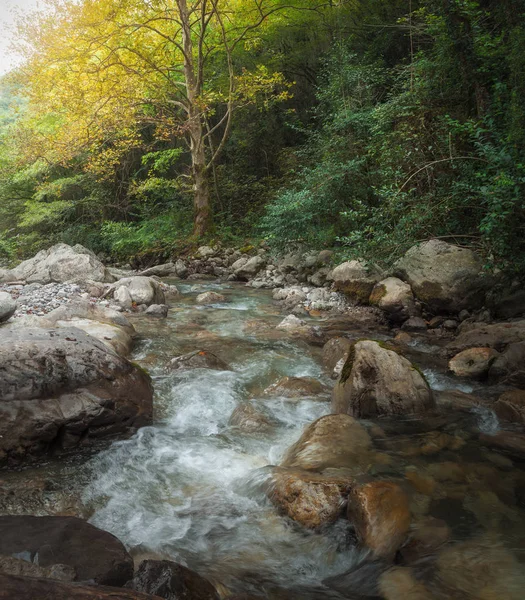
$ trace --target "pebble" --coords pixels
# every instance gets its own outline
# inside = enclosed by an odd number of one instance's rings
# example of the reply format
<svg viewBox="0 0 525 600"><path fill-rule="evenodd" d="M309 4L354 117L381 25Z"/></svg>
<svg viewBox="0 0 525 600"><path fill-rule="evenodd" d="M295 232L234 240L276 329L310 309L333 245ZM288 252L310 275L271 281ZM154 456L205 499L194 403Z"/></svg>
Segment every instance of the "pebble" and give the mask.
<svg viewBox="0 0 525 600"><path fill-rule="evenodd" d="M8 292L17 301L18 306L13 318L29 315L43 316L55 309L78 299L90 297L79 284L57 283L44 284L34 283L25 285L19 284L0 284L0 291ZM89 298L92 303L98 302L96 298Z"/></svg>

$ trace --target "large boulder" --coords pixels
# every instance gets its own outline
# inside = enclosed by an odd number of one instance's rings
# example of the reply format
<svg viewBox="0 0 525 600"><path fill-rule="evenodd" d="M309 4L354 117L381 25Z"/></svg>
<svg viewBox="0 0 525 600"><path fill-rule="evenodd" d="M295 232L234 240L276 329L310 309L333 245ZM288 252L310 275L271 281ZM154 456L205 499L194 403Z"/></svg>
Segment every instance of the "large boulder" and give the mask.
<svg viewBox="0 0 525 600"><path fill-rule="evenodd" d="M114 284L108 294L114 294L118 292L119 288L126 287L133 304L139 305L166 304L164 291L158 281L150 277L135 276L121 279ZM127 295L125 301L127 302Z"/></svg>
<svg viewBox="0 0 525 600"><path fill-rule="evenodd" d="M91 336L97 339L122 356L126 356L131 350L136 333L134 327L124 315L114 310L96 304L92 304L87 300L81 300L58 307L43 317L27 316L21 317L3 327L5 328L20 329L29 327L54 328L68 328L75 327L84 331Z"/></svg>
<svg viewBox="0 0 525 600"><path fill-rule="evenodd" d="M358 538L363 545L372 550L374 557L378 558L393 559L396 552L406 539L411 525L411 516L408 499L400 486L395 483L387 481L375 481L358 486L354 486L348 498L348 518L354 525Z"/></svg>
<svg viewBox="0 0 525 600"><path fill-rule="evenodd" d="M95 254L78 244L73 247L66 244L57 244L46 250L42 250L32 258L21 263L16 267L3 275L3 281L11 281L24 280L30 283L35 282L45 284L53 282L82 281L90 280L100 282L113 282L114 278L100 261Z"/></svg>
<svg viewBox="0 0 525 600"><path fill-rule="evenodd" d="M16 311L17 307L17 302L13 299L9 293L5 292L0 292L0 323L4 322L8 320L13 316Z"/></svg>
<svg viewBox="0 0 525 600"><path fill-rule="evenodd" d="M376 267L361 260L354 260L338 265L332 272L330 277L336 290L345 293L350 299L363 304L368 303L371 292L374 287L382 278L382 272Z"/></svg>
<svg viewBox="0 0 525 600"><path fill-rule="evenodd" d="M86 584L70 583L48 579L28 577L19 577L0 573L0 600L94 600L163 600L159 597L141 593L131 590L105 586L95 586Z"/></svg>
<svg viewBox="0 0 525 600"><path fill-rule="evenodd" d="M430 310L439 312L444 311L457 313L464 309L478 308L482 306L488 285L488 279L483 272L483 261L474 251L449 244L441 240L434 239L414 246L394 265L395 274L403 280L409 283L416 297L427 306Z"/></svg>
<svg viewBox="0 0 525 600"><path fill-rule="evenodd" d="M232 267L234 270L234 274L237 279L244 280L248 280L255 277L259 271L263 269L266 264L266 260L262 256L256 255L245 262L236 268L237 262L232 265Z"/></svg>
<svg viewBox="0 0 525 600"><path fill-rule="evenodd" d="M357 473L370 463L371 439L364 427L355 419L348 415L340 414L332 414L320 418L308 426L297 442L289 448L281 463L281 467L301 469L308 471L322 471L326 469L345 468Z"/></svg>
<svg viewBox="0 0 525 600"><path fill-rule="evenodd" d="M104 585L123 586L133 575L133 561L123 545L115 536L98 528L79 518L57 516L39 517L25 516L0 516L0 555L20 558L44 568L56 565L66 565L74 570L75 580Z"/></svg>
<svg viewBox="0 0 525 600"><path fill-rule="evenodd" d="M152 414L152 389L150 377L142 370L118 355L102 343L77 328L36 329L0 330L0 462L11 462L43 454L51 450L69 448L96 438L118 434L143 425L150 421Z"/></svg>
<svg viewBox="0 0 525 600"><path fill-rule="evenodd" d="M273 468L268 495L273 504L284 514L301 525L309 529L317 529L323 526L334 522L340 517L346 504L346 500L354 482L352 478L347 475L330 474L326 475L297 469L279 468Z"/></svg>
<svg viewBox="0 0 525 600"><path fill-rule="evenodd" d="M404 415L424 412L433 406L432 392L423 376L406 358L391 350L384 348L377 342L366 340L355 343L352 349L334 389L332 399L333 412L350 414L356 417L365 418L383 415Z"/></svg>
<svg viewBox="0 0 525 600"><path fill-rule="evenodd" d="M179 564L166 560L143 560L139 566L130 584L131 588L137 591L155 595L168 600L219 600L219 595L211 583L195 572Z"/></svg>
<svg viewBox="0 0 525 600"><path fill-rule="evenodd" d="M370 304L374 305L386 312L390 321L394 323L402 323L417 313L413 294L410 285L394 277L388 277L375 285L369 297Z"/></svg>

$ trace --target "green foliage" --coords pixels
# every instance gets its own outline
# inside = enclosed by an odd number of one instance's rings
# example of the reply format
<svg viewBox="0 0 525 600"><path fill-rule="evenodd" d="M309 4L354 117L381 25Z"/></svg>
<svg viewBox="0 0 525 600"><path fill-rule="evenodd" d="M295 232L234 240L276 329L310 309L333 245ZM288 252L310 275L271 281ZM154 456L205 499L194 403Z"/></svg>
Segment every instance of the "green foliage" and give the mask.
<svg viewBox="0 0 525 600"><path fill-rule="evenodd" d="M415 242L439 236L456 243L473 245L485 255L488 264L513 272L525 273L525 210L525 159L523 105L515 101L525 83L522 48L525 41L523 28L509 22L509 13L477 2L453 2L446 6L430 1L421 3L410 17L400 13L398 24L412 23L412 38L401 58L392 63L391 57L397 53L389 36L384 36L381 52L356 52L362 41L353 37L334 45L317 93L316 122L305 147L296 154L301 165L293 179L269 204L261 227L272 243L282 246L299 241L318 246L340 244L348 257L360 256L389 264Z"/></svg>
<svg viewBox="0 0 525 600"><path fill-rule="evenodd" d="M214 212L212 237L237 244L261 232L279 249L300 243L316 247L335 247L340 255L390 263L415 242L437 236L482 251L488 265L525 275L525 36L523 0L412 0L355 0L324 4L320 9L279 14L235 49L238 94L252 100L239 103L221 158L210 171L208 181ZM25 150L39 147L38 136L70 130L76 135L76 123L64 123L65 113L51 112L22 127L17 118L27 110L20 88L5 80L0 82L0 260L13 260L57 241L77 242L120 259L151 252L167 254L191 236L192 204L191 168L185 140L187 127L168 93L159 105L149 102L138 122L127 122L91 144L79 145L67 160L44 162ZM224 122L225 97L219 93L229 79L225 57L214 56L201 102L209 130ZM221 137L213 134L207 142L210 155ZM158 83L147 81L142 70L139 78L154 92ZM82 111L82 103L73 102L74 109Z"/></svg>
<svg viewBox="0 0 525 600"><path fill-rule="evenodd" d="M103 246L110 255L118 259L125 259L141 253L155 251L159 253L169 252L178 241L190 235L191 231L191 220L176 212L161 215L145 220L138 224L108 221L104 222L101 228L100 235Z"/></svg>

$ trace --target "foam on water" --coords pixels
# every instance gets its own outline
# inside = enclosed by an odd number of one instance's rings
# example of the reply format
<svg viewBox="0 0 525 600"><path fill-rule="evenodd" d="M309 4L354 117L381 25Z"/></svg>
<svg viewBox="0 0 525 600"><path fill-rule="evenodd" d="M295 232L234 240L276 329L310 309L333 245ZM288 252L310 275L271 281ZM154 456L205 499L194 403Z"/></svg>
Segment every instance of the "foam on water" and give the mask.
<svg viewBox="0 0 525 600"><path fill-rule="evenodd" d="M96 508L91 522L115 534L131 548L156 552L182 562L224 582L242 581L244 588L251 577L285 585L318 580L346 569L361 556L355 549L341 550L347 533L338 525L332 534L322 536L294 528L278 514L268 500L263 488L268 475L267 466L278 463L286 449L299 438L305 426L329 411L329 402L309 399L292 401L280 398L254 400L277 425L265 436L244 434L229 427L228 421L236 406L250 398L249 386L264 387L266 379L287 376L321 377L321 368L307 351L294 343L249 341L241 330L246 311L257 311L257 302L251 299L229 311L227 320L215 322L209 328L238 337L239 345L224 346L231 356L232 372L199 369L168 374L156 381L158 424L141 429L132 439L115 443L92 461L93 479L84 492L84 501ZM144 344L139 351L140 358L152 350L151 344Z"/></svg>
<svg viewBox="0 0 525 600"><path fill-rule="evenodd" d="M475 390L473 386L465 383L458 382L458 380L443 374L437 373L431 369L424 369L423 373L431 389L438 391L449 390L458 390L467 393L471 393Z"/></svg>

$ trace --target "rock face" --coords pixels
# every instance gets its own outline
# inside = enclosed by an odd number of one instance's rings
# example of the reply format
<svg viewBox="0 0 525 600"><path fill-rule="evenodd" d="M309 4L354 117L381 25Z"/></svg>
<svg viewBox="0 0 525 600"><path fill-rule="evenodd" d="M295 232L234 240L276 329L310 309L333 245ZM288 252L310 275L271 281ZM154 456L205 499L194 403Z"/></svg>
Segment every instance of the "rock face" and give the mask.
<svg viewBox="0 0 525 600"><path fill-rule="evenodd" d="M0 555L23 558L29 562L35 562L41 567L51 567L55 565L66 565L74 570L76 581L91 582L102 585L123 586L133 575L133 560L119 540L109 533L101 530L81 519L73 517L2 516L0 520L0 529L2 533L0 540Z"/></svg>
<svg viewBox="0 0 525 600"><path fill-rule="evenodd" d="M205 368L223 371L230 370L230 367L221 359L214 354L205 350L196 350L196 351L177 357L173 358L170 363L171 368L178 369L186 369Z"/></svg>
<svg viewBox="0 0 525 600"><path fill-rule="evenodd" d="M0 600L42 600L46 599L61 600L161 600L161 598L129 590L103 586L84 585L64 582L47 579L41 579L29 577L18 577L0 573Z"/></svg>
<svg viewBox="0 0 525 600"><path fill-rule="evenodd" d="M393 351L383 348L376 342L365 340L354 345L345 364L332 396L332 410L337 413L345 413L362 418L384 415L402 415L420 413L432 407L433 403L432 393L426 381L407 359Z"/></svg>
<svg viewBox="0 0 525 600"><path fill-rule="evenodd" d="M377 481L353 487L348 499L348 518L354 525L359 539L363 545L371 549L376 557L392 559L398 549L406 539L411 523L411 516L407 496L396 483L384 481Z"/></svg>
<svg viewBox="0 0 525 600"><path fill-rule="evenodd" d="M412 291L410 285L394 277L388 277L375 285L370 295L370 304L374 305L386 312L391 323L401 323L411 317L416 315L416 308Z"/></svg>
<svg viewBox="0 0 525 600"><path fill-rule="evenodd" d="M0 292L0 323L4 322L11 318L16 311L17 307L17 303L12 298L10 294L6 292Z"/></svg>
<svg viewBox="0 0 525 600"><path fill-rule="evenodd" d="M346 499L353 484L353 479L346 477L328 476L297 469L283 469L275 468L272 473L272 480L270 490L268 495L271 500L283 513L296 522L309 529L316 529L336 521L342 513L346 503Z"/></svg>
<svg viewBox="0 0 525 600"><path fill-rule="evenodd" d="M409 283L416 297L427 306L430 310L457 313L464 309L480 308L484 301L484 296L488 283L483 273L483 263L481 259L475 252L449 244L443 241L435 239L412 247L407 252L394 266L395 274L403 280Z"/></svg>
<svg viewBox="0 0 525 600"><path fill-rule="evenodd" d="M479 379L484 377L488 374L491 363L495 360L499 353L493 349L489 348L471 348L461 352L452 358L449 362L449 369L456 375L462 377L467 377Z"/></svg>
<svg viewBox="0 0 525 600"><path fill-rule="evenodd" d="M321 471L332 468L344 468L358 472L363 466L368 464L371 447L371 440L367 432L360 423L348 415L339 414L324 416L308 426L298 441L288 450L281 463L281 467L296 468L311 471Z"/></svg>
<svg viewBox="0 0 525 600"><path fill-rule="evenodd" d="M284 377L279 380L267 388L264 392L264 396L282 397L286 398L315 397L326 393L327 391L321 382L316 379L307 377Z"/></svg>
<svg viewBox="0 0 525 600"><path fill-rule="evenodd" d="M155 595L168 600L219 600L219 596L211 583L196 573L179 564L165 560L144 560L140 565L131 583L131 587L137 591Z"/></svg>
<svg viewBox="0 0 525 600"><path fill-rule="evenodd" d="M133 277L128 277L121 279L113 285L113 293L118 295L114 298L128 305L128 295L121 297L122 292L119 294L118 290L123 287L127 288L131 301L137 305L144 305L149 306L153 304L165 304L165 295L159 283L155 279L148 277L137 276Z"/></svg>
<svg viewBox="0 0 525 600"><path fill-rule="evenodd" d="M339 291L344 292L350 299L364 304L368 303L371 292L375 285L382 278L382 273L375 267L360 260L353 260L339 265L332 271L331 276L334 288Z"/></svg>
<svg viewBox="0 0 525 600"><path fill-rule="evenodd" d="M16 281L23 280L29 283L35 282L45 284L53 282L81 281L90 280L101 282L111 282L115 280L110 273L92 252L78 244L73 247L63 244L58 244L46 250L42 250L34 257L23 262L13 269L4 273L2 281Z"/></svg>
<svg viewBox="0 0 525 600"><path fill-rule="evenodd" d="M13 461L38 455L53 449L68 448L91 439L115 434L144 425L152 418L152 388L150 379L144 372L116 354L100 342L76 328L65 329L27 329L0 331L0 462Z"/></svg>

